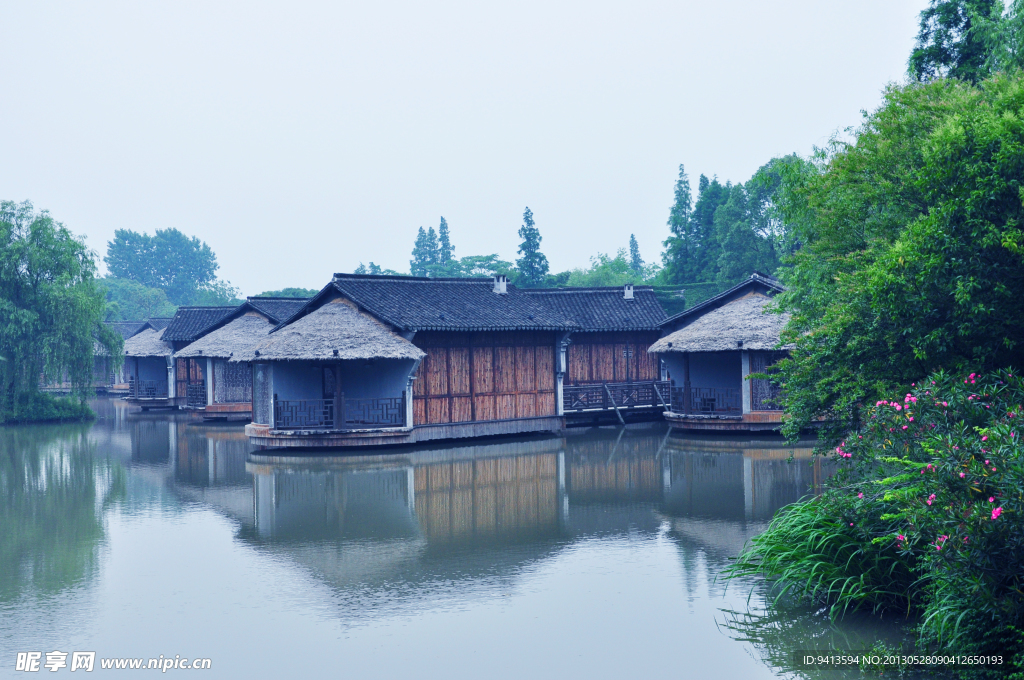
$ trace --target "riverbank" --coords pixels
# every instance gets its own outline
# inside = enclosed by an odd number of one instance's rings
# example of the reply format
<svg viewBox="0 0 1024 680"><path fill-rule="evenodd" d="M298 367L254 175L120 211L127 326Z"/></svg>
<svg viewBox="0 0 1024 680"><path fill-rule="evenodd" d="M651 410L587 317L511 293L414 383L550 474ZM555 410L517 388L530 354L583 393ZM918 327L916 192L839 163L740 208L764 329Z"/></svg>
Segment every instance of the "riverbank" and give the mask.
<svg viewBox="0 0 1024 680"><path fill-rule="evenodd" d="M864 412L862 425L835 448L833 456L841 468L822 495L783 508L762 535L755 537L729 573L733 576L763 576L776 582L783 591L827 606L833 619L855 610L904 612L919 617L915 632L923 649L960 655L999 656L1014 678L1024 670L1024 524L1022 520L1024 467L1018 427L1024 396L1024 384L1014 371L950 374L941 371L910 386L904 395L881 400Z"/></svg>
<svg viewBox="0 0 1024 680"><path fill-rule="evenodd" d="M58 397L38 392L33 393L22 393L16 397L10 410L0 410L0 425L87 421L95 418L95 414L88 404L73 397Z"/></svg>

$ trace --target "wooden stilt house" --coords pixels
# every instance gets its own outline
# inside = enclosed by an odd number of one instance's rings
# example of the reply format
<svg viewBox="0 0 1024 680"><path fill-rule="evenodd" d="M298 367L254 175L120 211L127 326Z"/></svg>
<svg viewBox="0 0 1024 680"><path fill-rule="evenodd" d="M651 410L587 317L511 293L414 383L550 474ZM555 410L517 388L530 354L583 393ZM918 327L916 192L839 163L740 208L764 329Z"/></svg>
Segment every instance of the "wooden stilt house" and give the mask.
<svg viewBox="0 0 1024 680"><path fill-rule="evenodd" d="M203 419L250 420L252 411L252 371L248 364L228 361L237 353L244 352L266 336L277 325L289 318L307 302L308 298L257 298L251 298L218 321L207 327L195 341L175 352L175 361L198 363L204 374L205 398L201 406L196 400L188 404L190 408L203 410Z"/></svg>
<svg viewBox="0 0 1024 680"><path fill-rule="evenodd" d="M447 279L340 274L293 317L235 361L251 361L254 370L253 423L246 427L252 441L260 447L377 445L502 434L560 430L564 424L558 393L564 369L557 365L565 335L575 328L572 323L534 297L507 284L505 278Z"/></svg>
<svg viewBox="0 0 1024 680"><path fill-rule="evenodd" d="M178 309L162 336L162 340L170 345L174 354L202 336L206 330L216 324L234 311L237 306L183 306ZM173 379L173 387L171 396L178 406L186 408L203 408L206 402L207 369L205 359L175 357L172 365Z"/></svg>
<svg viewBox="0 0 1024 680"><path fill-rule="evenodd" d="M124 400L140 406L145 410L153 408L175 408L176 404L171 387L173 380L172 346L162 339L169 321L165 319L150 319L139 328L124 344L125 368L128 380L128 393Z"/></svg>
<svg viewBox="0 0 1024 680"><path fill-rule="evenodd" d="M563 411L569 421L590 419L596 415L613 413L620 419L641 414L659 413L666 408L669 397L667 382L663 382L658 358L646 351L661 336L661 326L666 316L651 287L627 285L623 287L537 289L523 291L559 314L573 325L574 330L561 339L560 350L563 354L564 374L561 391Z"/></svg>
<svg viewBox="0 0 1024 680"><path fill-rule="evenodd" d="M777 280L755 272L750 278L727 291L666 320L662 324L665 335L648 350L662 359L671 388L671 407L664 417L676 428L699 430L771 430L780 427L782 413L777 387L767 379L750 378L750 374L766 374L773 364L785 355L785 348L780 347L780 334L788 320L788 315L772 313L768 308L772 296L784 289Z"/></svg>

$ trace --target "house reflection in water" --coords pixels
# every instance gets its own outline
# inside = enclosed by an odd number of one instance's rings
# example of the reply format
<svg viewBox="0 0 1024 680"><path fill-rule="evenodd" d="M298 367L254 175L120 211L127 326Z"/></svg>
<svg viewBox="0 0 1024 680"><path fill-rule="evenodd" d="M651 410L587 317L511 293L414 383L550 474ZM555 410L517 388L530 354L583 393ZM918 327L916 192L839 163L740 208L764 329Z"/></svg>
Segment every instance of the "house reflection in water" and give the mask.
<svg viewBox="0 0 1024 680"><path fill-rule="evenodd" d="M460 447L453 449L424 449L406 453L326 459L322 457L310 458L252 456L248 469L254 474L257 531L261 537L278 539L415 537L433 545L498 538L557 536L559 524L559 473L563 439L549 438L540 440Z"/></svg>
<svg viewBox="0 0 1024 680"><path fill-rule="evenodd" d="M273 455L250 451L249 441L237 427L205 425L194 422L170 423L173 487L183 497L212 507L240 522L238 538L306 569L331 586L340 597L358 599L360 611L420 601L427 607L439 584L457 581L467 587L447 591L466 598L474 588L505 588L522 570L579 542L600 537L665 533L678 543L686 560L699 553L720 561L736 554L779 508L819 489L829 470L811 456L811 444L794 447L770 436L761 440L684 438L660 423L637 424L624 428L573 430L565 437L539 437L485 444L394 449L387 453L361 456ZM139 427L132 436L154 436L146 427Z"/></svg>

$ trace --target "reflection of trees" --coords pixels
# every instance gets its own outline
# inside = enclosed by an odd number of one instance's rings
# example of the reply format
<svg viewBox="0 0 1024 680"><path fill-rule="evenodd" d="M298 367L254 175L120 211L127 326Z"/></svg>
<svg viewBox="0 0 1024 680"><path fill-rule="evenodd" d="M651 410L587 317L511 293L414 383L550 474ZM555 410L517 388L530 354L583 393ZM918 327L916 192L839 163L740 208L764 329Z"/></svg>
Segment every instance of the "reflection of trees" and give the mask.
<svg viewBox="0 0 1024 680"><path fill-rule="evenodd" d="M801 678L831 680L867 677L857 666L844 670L822 669L808 669L797 664L796 652L819 651L823 654L848 654L885 650L909 649L913 647L901 620L883 619L868 612L849 612L838 621L831 620L827 608L781 598L778 604L774 602L775 593L767 584L747 582L730 586L753 588L751 603L755 601L767 603L757 608L744 611L722 610L723 618L719 623L721 629L735 640L751 644L766 664L778 672ZM921 678L940 678L949 677L931 669L916 672L891 672L882 677Z"/></svg>
<svg viewBox="0 0 1024 680"><path fill-rule="evenodd" d="M13 599L30 589L45 593L53 593L87 579L96 569L99 544L103 537L102 512L106 505L124 496L126 486L123 468L97 463L94 445L87 439L89 425L62 425L58 426L37 426L0 429L0 601Z"/></svg>

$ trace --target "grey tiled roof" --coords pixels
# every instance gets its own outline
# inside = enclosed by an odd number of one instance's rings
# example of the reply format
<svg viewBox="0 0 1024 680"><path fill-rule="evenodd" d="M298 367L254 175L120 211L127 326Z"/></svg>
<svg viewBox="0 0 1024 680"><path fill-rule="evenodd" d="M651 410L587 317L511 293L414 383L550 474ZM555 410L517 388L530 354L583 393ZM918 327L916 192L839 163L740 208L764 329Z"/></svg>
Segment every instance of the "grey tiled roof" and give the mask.
<svg viewBox="0 0 1024 680"><path fill-rule="evenodd" d="M124 340L126 340L134 335L144 326L145 322L137 321L126 321L122 322L105 322L106 325L121 335Z"/></svg>
<svg viewBox="0 0 1024 680"><path fill-rule="evenodd" d="M247 304L257 311L267 316L270 321L277 324L291 317L308 302L310 298L285 298L263 297L248 297Z"/></svg>
<svg viewBox="0 0 1024 680"><path fill-rule="evenodd" d="M153 317L148 319L146 323L151 327L156 330L162 330L168 327L173 318L167 317Z"/></svg>
<svg viewBox="0 0 1024 680"><path fill-rule="evenodd" d="M544 304L535 297L509 284L505 294L493 293L493 280L489 278L434 279L402 276L369 276L337 274L332 284L333 288L379 319L401 330L482 331L523 330L571 330L575 327L563 314Z"/></svg>
<svg viewBox="0 0 1024 680"><path fill-rule="evenodd" d="M200 336L204 330L217 323L237 308L237 306L222 306L210 307L188 306L179 308L162 336L162 340L169 342L191 342Z"/></svg>
<svg viewBox="0 0 1024 680"><path fill-rule="evenodd" d="M636 286L633 300L624 299L624 287L533 289L523 292L543 303L583 331L623 331L658 330L666 315L650 286Z"/></svg>

